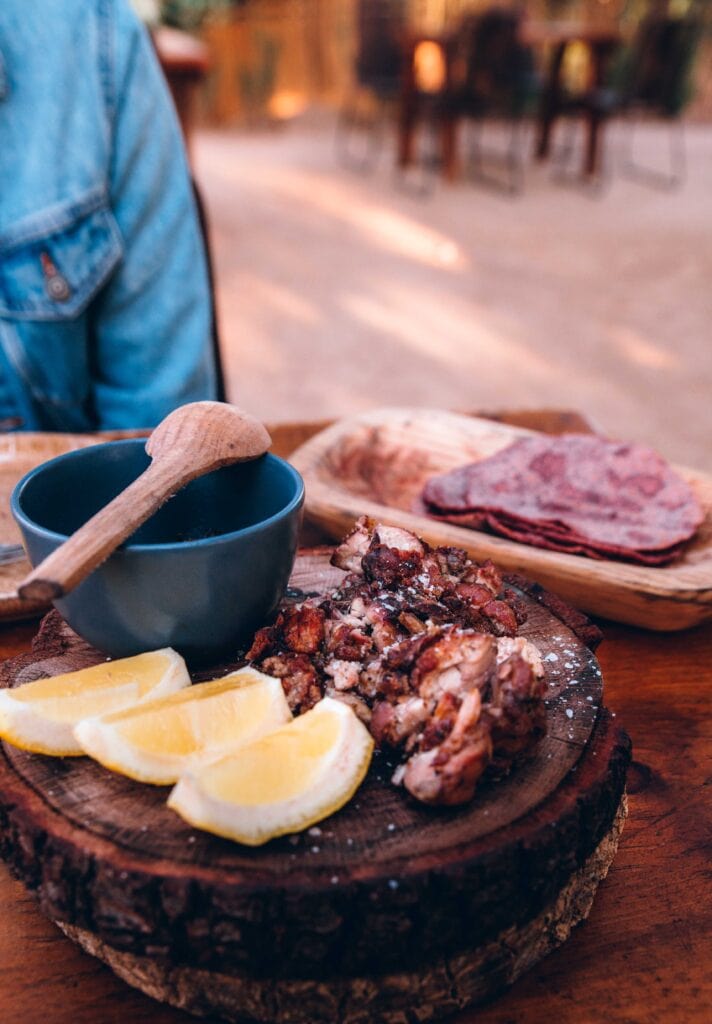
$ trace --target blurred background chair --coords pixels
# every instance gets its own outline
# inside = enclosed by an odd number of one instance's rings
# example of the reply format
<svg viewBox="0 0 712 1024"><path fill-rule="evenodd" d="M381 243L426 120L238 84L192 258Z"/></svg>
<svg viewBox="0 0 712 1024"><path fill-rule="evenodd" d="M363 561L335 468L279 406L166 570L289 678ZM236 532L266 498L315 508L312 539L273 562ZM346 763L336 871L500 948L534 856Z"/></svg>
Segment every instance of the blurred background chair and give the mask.
<svg viewBox="0 0 712 1024"><path fill-rule="evenodd" d="M401 88L408 6L407 0L355 0L356 49L353 70L353 86L340 112L337 123L336 145L338 158L349 168L363 172L372 171L378 161Z"/></svg>
<svg viewBox="0 0 712 1024"><path fill-rule="evenodd" d="M641 25L631 50L628 65L624 70L623 85L618 96L618 108L627 118L626 147L623 168L629 174L649 183L667 187L676 187L685 179L685 142L683 121L680 116L692 97L692 74L702 34L701 24L694 16L683 18L648 18ZM664 172L636 163L633 152L634 124L640 117L656 117L666 121L670 128L670 171Z"/></svg>
<svg viewBox="0 0 712 1024"><path fill-rule="evenodd" d="M416 122L431 124L431 135L440 135L440 160L444 177L454 181L459 170L458 144L461 122L466 121L472 129L467 164L470 175L485 183L514 194L522 189L525 152L522 128L526 116L537 109L540 86L532 49L523 39L523 15L520 9L494 7L482 13L465 14L448 33L440 36L437 42L443 54L444 70L438 88L423 88L417 73L418 52L426 44L425 40L416 41L413 51L413 66L402 98L399 164L404 167L411 163ZM497 121L508 126L507 152L486 151L481 142L485 123ZM485 172L485 158L490 170Z"/></svg>
<svg viewBox="0 0 712 1024"><path fill-rule="evenodd" d="M522 128L525 116L536 111L541 85L536 69L532 48L522 41L522 9L494 7L481 14L466 15L453 36L452 51L449 57L450 71L446 90L442 100L442 115L445 127L444 156L449 176L453 177L456 154L456 135L460 120L465 119L473 126L469 151L469 170L478 179L511 192L521 191L523 184L525 152ZM510 128L506 154L487 152L481 144L485 121L502 121ZM495 176L485 171L485 159L490 163L504 165L506 176Z"/></svg>
<svg viewBox="0 0 712 1024"><path fill-rule="evenodd" d="M701 34L701 25L694 15L674 17L652 13L641 22L631 43L619 49L616 57L611 60L604 80L577 94L561 94L558 112L573 117L585 117L594 127L594 133L613 117L625 118L623 135L625 151L622 167L625 173L649 184L670 188L681 184L685 173L684 129L680 116L692 96L692 74ZM670 126L669 170L663 171L644 166L636 162L633 154L634 126L640 119L662 119ZM589 160L591 173L599 170L596 159ZM572 146L566 145L564 153L570 152Z"/></svg>

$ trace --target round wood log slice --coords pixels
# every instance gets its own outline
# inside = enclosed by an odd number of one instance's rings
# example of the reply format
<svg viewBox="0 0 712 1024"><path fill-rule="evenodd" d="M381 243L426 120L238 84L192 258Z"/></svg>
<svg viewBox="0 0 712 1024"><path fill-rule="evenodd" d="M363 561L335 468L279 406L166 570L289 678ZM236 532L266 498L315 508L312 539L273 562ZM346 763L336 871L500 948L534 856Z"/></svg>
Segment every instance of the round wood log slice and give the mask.
<svg viewBox="0 0 712 1024"><path fill-rule="evenodd" d="M625 794L609 831L579 870L575 871L553 900L533 919L522 926L512 926L479 947L427 965L380 975L318 979L258 979L240 972L225 973L183 966L169 967L149 957L139 957L113 949L90 932L60 923L61 930L89 953L104 961L123 980L154 998L201 1016L217 1015L236 1024L247 1021L311 1024L322 1021L332 1024L406 1024L433 1021L493 995L514 981L537 961L566 941L573 927L588 916L598 884L604 878L616 852L627 810Z"/></svg>
<svg viewBox="0 0 712 1024"><path fill-rule="evenodd" d="M434 1019L500 989L562 940L585 914L615 851L622 821L625 778L630 756L630 741L601 704L602 674L590 646L598 638L589 623L539 589L515 581L529 617L521 632L539 646L548 672L547 735L532 760L500 781L484 781L470 805L453 809L425 808L390 783L393 765L379 754L355 799L317 828L252 849L194 830L166 807L167 788L142 785L107 771L87 758L48 758L0 745L0 851L26 885L37 893L42 909L88 950L106 961L126 980L153 995L197 1013L218 1013L232 1021L409 1021ZM79 639L54 612L45 618L31 653L2 665L0 683L7 686L97 663L103 656ZM329 565L327 549L300 553L291 582L291 597L323 592L337 584L343 574Z"/></svg>

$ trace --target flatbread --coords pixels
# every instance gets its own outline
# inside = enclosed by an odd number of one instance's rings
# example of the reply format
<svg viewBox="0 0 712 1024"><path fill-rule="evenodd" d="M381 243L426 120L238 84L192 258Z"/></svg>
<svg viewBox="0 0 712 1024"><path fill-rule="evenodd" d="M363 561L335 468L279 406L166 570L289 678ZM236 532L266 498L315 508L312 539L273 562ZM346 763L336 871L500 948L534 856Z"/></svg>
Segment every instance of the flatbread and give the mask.
<svg viewBox="0 0 712 1024"><path fill-rule="evenodd" d="M462 467L427 481L422 499L431 516L461 525L493 532L527 544L597 558L618 558L650 565L664 564L679 556L684 544L693 536L703 519L703 510L689 485L653 450L643 445L615 443L596 436L568 434L556 437L526 436L489 458Z"/></svg>

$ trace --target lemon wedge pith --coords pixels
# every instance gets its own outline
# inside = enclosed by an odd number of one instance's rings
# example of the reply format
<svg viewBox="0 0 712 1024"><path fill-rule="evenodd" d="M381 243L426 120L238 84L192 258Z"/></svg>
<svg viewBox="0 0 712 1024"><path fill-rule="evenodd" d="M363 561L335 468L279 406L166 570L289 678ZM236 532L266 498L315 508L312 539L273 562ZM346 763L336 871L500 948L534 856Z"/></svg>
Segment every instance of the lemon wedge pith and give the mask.
<svg viewBox="0 0 712 1024"><path fill-rule="evenodd" d="M164 698L148 701L136 707L80 722L75 729L75 737L85 752L106 767L139 781L160 785L173 783L188 769L219 758L290 721L291 713L280 681L247 667L220 679L194 685L188 689Z"/></svg>
<svg viewBox="0 0 712 1024"><path fill-rule="evenodd" d="M115 711L134 705L149 698L168 695L190 685L190 677L182 657L170 647L128 658L105 662L71 673L36 680L12 689L0 689L0 738L31 752L61 756L79 756L85 753L74 737L74 727L82 719Z"/></svg>
<svg viewBox="0 0 712 1024"><path fill-rule="evenodd" d="M182 776L170 794L168 805L192 825L251 846L258 846L279 835L302 830L333 813L348 802L366 775L373 750L372 737L350 708L333 698L324 698L310 711L262 738L244 746L237 752Z"/></svg>

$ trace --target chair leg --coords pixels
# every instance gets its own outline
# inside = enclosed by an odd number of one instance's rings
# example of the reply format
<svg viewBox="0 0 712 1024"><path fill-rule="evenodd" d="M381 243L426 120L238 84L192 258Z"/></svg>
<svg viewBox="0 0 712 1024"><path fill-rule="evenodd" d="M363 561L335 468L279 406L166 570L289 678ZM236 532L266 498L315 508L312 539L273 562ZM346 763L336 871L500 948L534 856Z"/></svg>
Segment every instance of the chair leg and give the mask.
<svg viewBox="0 0 712 1024"><path fill-rule="evenodd" d="M663 171L637 163L634 157L634 129L636 121L630 116L627 120L628 127L625 133L626 143L626 151L622 164L622 170L628 177L650 186L670 191L680 186L686 178L686 147L683 121L679 119L669 119L669 171Z"/></svg>
<svg viewBox="0 0 712 1024"><path fill-rule="evenodd" d="M410 157L406 165L396 162L394 169L394 185L399 191L419 199L429 198L435 191L439 179L442 162L442 139L440 129L436 119L432 117L424 117L421 121L419 130L413 130Z"/></svg>
<svg viewBox="0 0 712 1024"><path fill-rule="evenodd" d="M452 182L456 180L457 174L457 149L458 119L452 116L444 116L441 122L442 156L443 174L447 181Z"/></svg>
<svg viewBox="0 0 712 1024"><path fill-rule="evenodd" d="M476 177L481 177L484 175L482 151L482 140L483 122L479 119L473 119L469 122L470 134L470 143L468 156L470 167Z"/></svg>
<svg viewBox="0 0 712 1024"><path fill-rule="evenodd" d="M573 116L564 118L562 143L554 152L554 158L552 162L552 178L559 184L581 189L593 197L601 196L611 181L609 161L605 159L605 145L602 131L592 142L591 125L587 118L585 137L583 166L575 167L574 157L577 151L576 140L577 128L581 126L581 119ZM593 172L589 172L590 167L594 168Z"/></svg>
<svg viewBox="0 0 712 1024"><path fill-rule="evenodd" d="M421 98L417 105L413 102L406 106L400 103L399 146L394 168L393 185L403 193L419 199L429 198L435 191L447 157L447 140L444 136L441 116L437 108Z"/></svg>
<svg viewBox="0 0 712 1024"><path fill-rule="evenodd" d="M575 150L576 120L572 117L568 117L564 119L562 135L563 139L561 147L555 153L554 167L557 173L563 175L564 171L570 164L572 156Z"/></svg>
<svg viewBox="0 0 712 1024"><path fill-rule="evenodd" d="M511 195L523 192L524 182L525 155L523 123L521 118L511 118L511 129L506 154L485 151L481 141L484 123L482 117L470 121L471 131L468 161L472 178L479 182L499 191L504 191ZM496 176L485 169L484 162L486 157L501 165L503 160L506 167L506 177Z"/></svg>
<svg viewBox="0 0 712 1024"><path fill-rule="evenodd" d="M509 191L513 194L517 194L523 191L524 185L524 170L525 166L523 125L521 118L514 118L512 124L508 160L510 175Z"/></svg>
<svg viewBox="0 0 712 1024"><path fill-rule="evenodd" d="M383 139L382 124L384 113L380 106L376 114L370 116L364 113L359 104L359 93L354 93L341 110L337 122L335 138L335 147L337 158L341 164L350 170L363 174L370 173L376 168L382 147Z"/></svg>
<svg viewBox="0 0 712 1024"><path fill-rule="evenodd" d="M595 110L589 110L587 117L587 134L584 167L584 174L592 178L600 173L601 157L601 139L603 123L603 119Z"/></svg>

